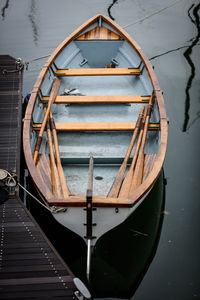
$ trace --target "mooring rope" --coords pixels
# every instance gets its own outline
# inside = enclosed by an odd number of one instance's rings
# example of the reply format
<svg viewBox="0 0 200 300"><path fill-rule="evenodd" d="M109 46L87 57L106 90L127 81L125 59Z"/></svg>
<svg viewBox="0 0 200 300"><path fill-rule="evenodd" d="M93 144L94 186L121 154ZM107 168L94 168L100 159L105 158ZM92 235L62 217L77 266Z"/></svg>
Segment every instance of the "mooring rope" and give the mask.
<svg viewBox="0 0 200 300"><path fill-rule="evenodd" d="M51 55L47 55L43 56L36 58L24 61L23 62L24 66L26 66L26 70L28 70L28 66L30 62L31 63L39 60L42 59L49 57Z"/></svg>
<svg viewBox="0 0 200 300"><path fill-rule="evenodd" d="M59 208L54 207L50 207L47 203L43 204L38 198L31 193L22 185L14 178L18 176L14 173L12 174L6 170L2 169L0 169L0 180L2 180L6 179L6 186L10 186L11 181L13 181L13 186L19 186L21 188L43 207L52 213L55 213L60 212L66 209L66 208L59 207Z"/></svg>
<svg viewBox="0 0 200 300"><path fill-rule="evenodd" d="M153 13L150 14L145 16L145 17L139 19L125 26L122 27L125 28L126 28L130 26L134 25L147 19L157 14L158 14L163 11L175 5L179 2L183 0L176 0L176 1L158 10L153 12Z"/></svg>

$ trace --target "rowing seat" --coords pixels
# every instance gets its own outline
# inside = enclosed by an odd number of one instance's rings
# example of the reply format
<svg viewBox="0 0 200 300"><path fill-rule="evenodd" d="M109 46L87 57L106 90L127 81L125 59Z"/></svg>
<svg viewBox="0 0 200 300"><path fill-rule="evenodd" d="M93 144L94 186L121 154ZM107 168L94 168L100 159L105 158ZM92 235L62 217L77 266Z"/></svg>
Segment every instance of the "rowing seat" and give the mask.
<svg viewBox="0 0 200 300"><path fill-rule="evenodd" d="M100 76L119 75L141 75L141 70L138 68L80 68L78 69L58 69L55 73L56 76Z"/></svg>
<svg viewBox="0 0 200 300"><path fill-rule="evenodd" d="M56 124L55 122L56 130L59 131L131 131L135 130L136 122L101 122L95 123L83 122L85 123L77 122L75 123L71 122L65 123L57 122ZM160 128L160 124L158 123L150 123L149 126L149 130L159 130ZM33 126L33 130L38 131L40 130L41 124L42 123L34 123Z"/></svg>
<svg viewBox="0 0 200 300"><path fill-rule="evenodd" d="M148 103L150 99L150 96L129 95L113 95L115 96L109 95L102 95L104 96L96 95L98 96L90 95L85 96L73 95L60 95L62 96L57 96L55 100L55 103L68 103L72 104L77 103L81 103L85 104L92 103ZM43 96L41 100L41 102L46 103L48 102L49 98L48 96Z"/></svg>

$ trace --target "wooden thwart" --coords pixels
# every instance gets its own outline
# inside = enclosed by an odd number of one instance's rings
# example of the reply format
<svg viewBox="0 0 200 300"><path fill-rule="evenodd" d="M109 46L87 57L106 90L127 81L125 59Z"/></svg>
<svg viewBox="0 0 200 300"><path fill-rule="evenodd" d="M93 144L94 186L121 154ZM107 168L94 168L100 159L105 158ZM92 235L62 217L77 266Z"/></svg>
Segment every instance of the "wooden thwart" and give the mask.
<svg viewBox="0 0 200 300"><path fill-rule="evenodd" d="M55 103L68 103L72 104L79 103L106 103L148 103L150 99L150 96L130 95L104 95L102 96L96 95L78 96L80 95L75 96L71 95L64 95L62 96L57 96L55 100ZM46 96L45 96L40 100L44 103L48 103L50 97Z"/></svg>
<svg viewBox="0 0 200 300"><path fill-rule="evenodd" d="M55 72L55 75L58 76L96 76L123 75L141 75L141 70L138 68L83 68L79 69L60 69Z"/></svg>
<svg viewBox="0 0 200 300"><path fill-rule="evenodd" d="M134 130L136 126L136 122L111 122L91 123L65 123L57 122L56 124L55 122L56 130L59 131L130 131ZM159 130L160 128L160 124L158 123L150 123L148 127L148 130ZM41 123L34 123L33 128L33 130L38 131L41 127Z"/></svg>

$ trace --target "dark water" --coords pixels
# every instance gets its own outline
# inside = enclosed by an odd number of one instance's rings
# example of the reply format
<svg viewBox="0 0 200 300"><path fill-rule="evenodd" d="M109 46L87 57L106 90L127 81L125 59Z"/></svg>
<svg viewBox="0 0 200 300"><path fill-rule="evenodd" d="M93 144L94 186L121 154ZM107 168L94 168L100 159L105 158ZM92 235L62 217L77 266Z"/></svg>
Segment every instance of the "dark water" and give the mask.
<svg viewBox="0 0 200 300"><path fill-rule="evenodd" d="M169 133L168 146L164 169L167 182L165 197L165 207L163 224L161 234L156 253L144 277L134 295L128 297L135 300L154 299L178 299L200 299L200 262L199 258L200 248L200 221L200 162L199 158L200 148L200 69L199 62L200 48L200 6L199 1L189 0L182 0L174 6L142 22L126 28L127 32L139 43L153 64L164 94L167 112L169 119ZM7 54L27 60L50 54L60 42L80 25L92 16L99 13L108 14L123 27L173 2L154 0L147 1L143 0L75 0L71 1L61 0L57 1L49 0L0 0L0 54ZM29 64L29 70L24 72L24 95L30 92L40 69L45 60L41 60ZM77 255L81 254L84 244L78 240L74 240ZM69 239L64 242L66 249L70 248ZM118 263L122 263L122 256Z"/></svg>

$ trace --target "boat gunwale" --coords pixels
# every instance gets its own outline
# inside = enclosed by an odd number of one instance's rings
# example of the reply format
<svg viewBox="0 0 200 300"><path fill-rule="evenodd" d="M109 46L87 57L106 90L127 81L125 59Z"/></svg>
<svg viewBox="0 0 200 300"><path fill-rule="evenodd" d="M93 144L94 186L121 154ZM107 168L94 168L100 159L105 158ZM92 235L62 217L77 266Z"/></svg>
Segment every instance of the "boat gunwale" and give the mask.
<svg viewBox="0 0 200 300"><path fill-rule="evenodd" d="M68 199L56 199L51 197L51 194L47 187L42 184L36 167L34 163L30 143L30 137L32 122L32 116L39 92L46 75L51 66L56 58L69 43L77 37L101 17L103 21L107 22L114 29L132 46L139 56L147 71L153 87L155 97L158 106L160 121L160 145L155 164L149 175L139 187L127 198L109 198L102 196L94 196L93 203L94 206L109 207L132 207L149 191L156 181L162 169L166 151L167 143L168 125L165 106L163 96L156 75L150 62L141 48L129 34L117 24L109 18L103 15L96 15L83 24L65 39L55 50L44 65L39 75L33 88L29 102L26 111L24 119L23 142L25 159L33 181L40 193L42 197L48 201L49 205L64 206L85 206L86 197L84 196L69 197Z"/></svg>

